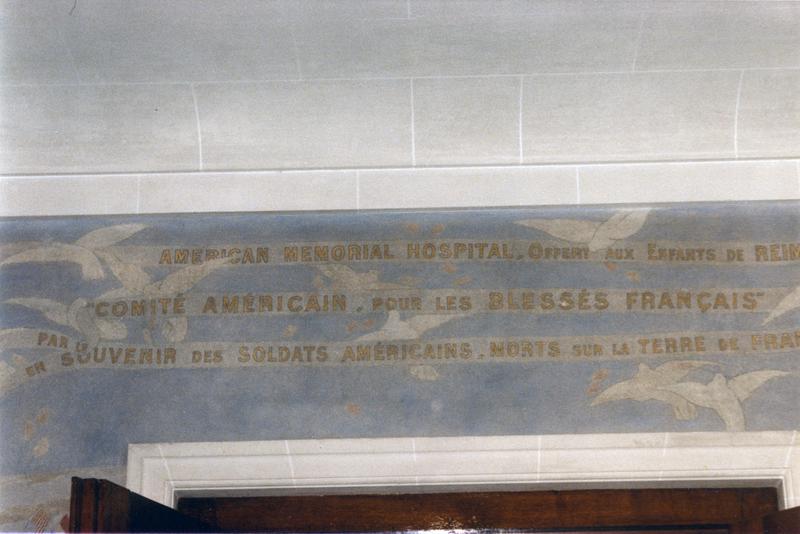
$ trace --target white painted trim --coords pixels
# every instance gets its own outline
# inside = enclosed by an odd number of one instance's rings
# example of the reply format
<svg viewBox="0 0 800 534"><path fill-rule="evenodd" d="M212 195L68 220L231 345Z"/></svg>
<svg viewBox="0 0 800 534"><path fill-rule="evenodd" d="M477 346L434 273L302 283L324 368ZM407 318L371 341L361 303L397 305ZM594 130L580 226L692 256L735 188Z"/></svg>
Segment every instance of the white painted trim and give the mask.
<svg viewBox="0 0 800 534"><path fill-rule="evenodd" d="M407 208L484 207L550 205L569 205L581 202L599 204L614 203L727 201L800 199L800 160L741 160L605 163L373 168L242 171L214 171L0 176L0 217L125 214L146 213L186 213ZM376 177L389 178L396 174L405 186L377 193L371 185ZM671 185L664 190L665 179Z"/></svg>
<svg viewBox="0 0 800 534"><path fill-rule="evenodd" d="M800 506L800 454L796 431L777 432L567 435L424 438L353 439L143 444L130 444L128 453L127 484L130 490L172 507L180 495L266 495L310 492L369 492L390 490L421 492L447 489L595 488L628 487L722 487L763 485L778 486L781 507Z"/></svg>

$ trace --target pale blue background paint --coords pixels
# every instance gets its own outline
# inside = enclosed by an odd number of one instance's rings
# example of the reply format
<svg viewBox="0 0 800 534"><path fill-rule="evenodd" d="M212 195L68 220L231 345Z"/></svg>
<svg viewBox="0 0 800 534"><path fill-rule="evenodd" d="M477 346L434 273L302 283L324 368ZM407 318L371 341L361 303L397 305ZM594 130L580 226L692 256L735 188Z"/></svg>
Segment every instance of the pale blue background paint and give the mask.
<svg viewBox="0 0 800 534"><path fill-rule="evenodd" d="M441 378L430 383L411 378L405 366L301 367L147 370L83 369L30 381L0 399L0 474L7 475L124 464L127 445L132 442L198 441L391 436L427 436L725 430L721 420L709 409L699 409L696 420L676 421L669 406L655 401L621 401L590 408L586 391L593 373L602 366L611 372L605 386L634 376L638 360L590 362L562 361L508 362L437 366ZM149 227L123 242L127 245L176 245L340 240L445 239L553 239L545 234L513 224L516 219L542 217L607 219L617 208L574 208L267 215L263 214L7 219L0 221L0 240L4 243L27 240L72 242L93 229L126 222L143 222ZM381 280L391 281L405 275L420 277L424 288L452 287L454 277L468 275L473 279L465 288L542 287L672 288L693 287L790 287L800 285L798 263L718 269L711 266L635 265L644 282L637 285L624 276L625 266L612 273L601 263L460 263L457 275L443 273L439 263L364 263L354 268L382 270ZM684 331L759 329L764 314L603 314L534 316L478 313L428 331L422 339L476 336L545 336ZM788 242L800 241L798 203L684 204L654 210L634 240ZM330 342L352 340L365 332L347 333L345 326L353 317L320 314L297 317L274 315L230 318L190 317L189 341L278 340L288 323L300 326L293 340ZM120 284L110 275L99 281L84 281L73 263L8 265L0 268L0 299L40 296L64 302L97 295ZM257 267L216 271L195 286L195 291L310 291L317 271L312 265ZM800 384L796 375L771 381L744 404L748 430L800 429ZM728 377L762 368L798 371L800 351L756 358L703 356L721 366L692 372L691 380L706 383L719 371ZM70 332L48 321L37 311L0 303L0 328L39 327ZM23 433L24 424L45 406L52 414L43 431L50 437L50 452L37 459ZM769 330L797 329L800 312L776 318ZM168 267L147 268L156 279L167 274ZM412 222L420 225L420 233L411 236L403 224ZM142 343L141 332L131 327L130 342ZM358 416L344 409L349 402L362 407ZM381 325L384 314L362 314ZM446 226L441 235L430 236L435 224ZM26 351L3 351L3 361ZM647 359L652 368L668 359Z"/></svg>

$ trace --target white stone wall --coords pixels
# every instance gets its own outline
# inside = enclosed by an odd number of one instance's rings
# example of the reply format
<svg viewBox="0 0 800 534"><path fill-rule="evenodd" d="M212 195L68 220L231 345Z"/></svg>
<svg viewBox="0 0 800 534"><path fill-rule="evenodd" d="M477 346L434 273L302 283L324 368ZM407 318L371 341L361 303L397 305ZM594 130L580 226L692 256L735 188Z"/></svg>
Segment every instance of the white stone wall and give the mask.
<svg viewBox="0 0 800 534"><path fill-rule="evenodd" d="M800 1L422 0L0 0L0 215L372 208L800 198Z"/></svg>

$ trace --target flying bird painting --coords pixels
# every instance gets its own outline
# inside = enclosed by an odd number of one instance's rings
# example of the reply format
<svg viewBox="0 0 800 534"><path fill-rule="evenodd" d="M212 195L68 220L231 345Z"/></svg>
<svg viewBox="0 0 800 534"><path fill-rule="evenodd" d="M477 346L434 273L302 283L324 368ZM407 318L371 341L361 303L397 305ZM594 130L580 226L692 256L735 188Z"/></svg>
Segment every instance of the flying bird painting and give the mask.
<svg viewBox="0 0 800 534"><path fill-rule="evenodd" d="M163 279L154 281L150 275L137 265L121 261L116 254L110 251L103 251L99 253L123 287L111 290L101 295L97 300L109 300L134 297L157 298L166 298L187 292L199 282L213 272L232 263L230 258L220 258L197 265L190 265L168 275ZM167 319L161 330L163 337L171 342L183 341L188 333L188 320L184 315ZM149 330L144 330L146 340L151 337ZM147 343L152 344L152 338Z"/></svg>
<svg viewBox="0 0 800 534"><path fill-rule="evenodd" d="M613 401L626 400L644 401L655 400L663 402L671 406L675 417L680 420L689 420L696 417L696 408L682 396L677 393L663 389L666 386L674 384L696 369L715 364L707 361L684 360L667 362L654 369L643 363L639 365L638 372L633 378L614 384L596 396L591 402L591 406L595 406Z"/></svg>
<svg viewBox="0 0 800 534"><path fill-rule="evenodd" d="M643 227L650 211L650 207L616 211L608 220L601 222L573 219L527 219L516 221L516 224L541 230L554 237L568 241L587 245L590 251L597 251L613 245L618 241L625 239L635 234Z"/></svg>
<svg viewBox="0 0 800 534"><path fill-rule="evenodd" d="M365 291L394 289L407 289L409 286L403 284L382 282L379 279L379 273L376 269L364 272L359 272L343 264L323 264L316 267L326 278L331 279L331 288L337 290Z"/></svg>
<svg viewBox="0 0 800 534"><path fill-rule="evenodd" d="M741 403L751 396L753 392L769 380L788 375L787 372L775 370L761 370L740 375L729 380L719 373L707 384L692 382L686 382L662 386L664 390L677 394L693 404L714 410L724 422L727 431L745 431L745 418Z"/></svg>
<svg viewBox="0 0 800 534"><path fill-rule="evenodd" d="M398 311L393 310L388 312L388 319L380 329L357 338L356 341L375 341L419 339L421 335L427 331L452 320L464 316L450 315L444 315L424 314L411 317L405 321L401 320Z"/></svg>
<svg viewBox="0 0 800 534"><path fill-rule="evenodd" d="M219 258L196 265L190 265L168 275L163 279L154 281L150 275L137 265L121 261L113 252L103 251L101 255L117 279L122 283L123 287L111 290L96 298L100 300L108 300L120 298L138 297L151 298L171 297L186 292L211 273L231 263L232 258Z"/></svg>
<svg viewBox="0 0 800 534"><path fill-rule="evenodd" d="M102 250L128 238L145 228L144 224L122 224L103 228L89 232L73 243L57 243L39 244L10 256L0 262L0 266L23 263L71 262L79 265L84 279L91 280L97 280L105 278L105 273L97 253Z"/></svg>

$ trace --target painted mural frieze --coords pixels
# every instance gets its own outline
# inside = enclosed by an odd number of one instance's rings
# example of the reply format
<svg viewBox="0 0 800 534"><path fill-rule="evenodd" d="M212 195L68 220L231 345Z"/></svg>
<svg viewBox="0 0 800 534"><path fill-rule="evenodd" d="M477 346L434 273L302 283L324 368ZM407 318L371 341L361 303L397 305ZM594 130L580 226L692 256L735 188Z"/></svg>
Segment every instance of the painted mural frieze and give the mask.
<svg viewBox="0 0 800 534"><path fill-rule="evenodd" d="M118 469L130 442L353 437L795 429L800 425L800 203L784 202L635 207L598 207L274 214L158 215L0 220L0 420L4 445L0 465L4 479L20 487L20 476L74 469ZM11 497L2 508L22 506Z"/></svg>

